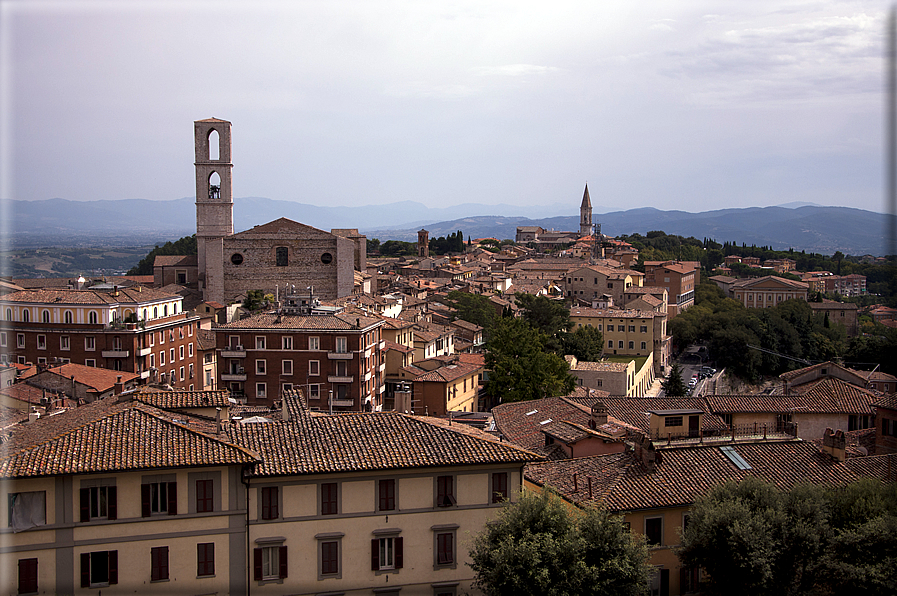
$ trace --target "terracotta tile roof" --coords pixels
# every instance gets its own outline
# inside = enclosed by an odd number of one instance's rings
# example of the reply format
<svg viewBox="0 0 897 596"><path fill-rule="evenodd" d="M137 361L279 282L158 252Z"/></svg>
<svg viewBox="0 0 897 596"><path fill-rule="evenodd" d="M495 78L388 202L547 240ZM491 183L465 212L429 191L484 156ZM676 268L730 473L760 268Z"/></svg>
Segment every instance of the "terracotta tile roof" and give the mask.
<svg viewBox="0 0 897 596"><path fill-rule="evenodd" d="M264 460L251 471L254 476L262 477L373 470L419 468L423 467L493 463L521 463L541 459L538 455L490 437L473 436L463 424L447 425L427 418L395 413L354 413L329 416L316 416L297 422L276 422L232 425L228 430L234 442L259 453Z"/></svg>
<svg viewBox="0 0 897 596"><path fill-rule="evenodd" d="M612 511L629 511L690 505L714 486L727 480L738 480L748 476L758 476L785 490L801 482L820 484L846 484L868 474L860 469L864 464L867 468L875 467L873 462L853 463L862 460L873 460L878 458L852 458L841 464L820 453L813 443L799 440L758 442L730 445L750 465L750 469L741 470L732 463L719 446L712 445L665 448L656 450L661 458L654 471L647 470L633 452L529 464L525 471L526 479L541 485L551 485L567 498L577 503L602 502ZM593 497L589 498L588 485L590 477ZM578 474L575 491L573 473Z"/></svg>
<svg viewBox="0 0 897 596"><path fill-rule="evenodd" d="M458 363L440 367L434 370L425 372L412 380L419 382L450 382L471 375L476 374L484 368L478 365L462 363Z"/></svg>
<svg viewBox="0 0 897 596"><path fill-rule="evenodd" d="M625 372L628 368L628 363L616 362L599 362L577 361L575 366L570 370L586 371L609 372ZM564 358L569 358L568 363L572 362L572 356L568 356Z"/></svg>
<svg viewBox="0 0 897 596"><path fill-rule="evenodd" d="M812 413L829 413L872 414L871 406L878 397L872 392L855 386L835 378L827 377L805 385L806 391L784 395L704 395L713 413L793 413L797 412Z"/></svg>
<svg viewBox="0 0 897 596"><path fill-rule="evenodd" d="M22 290L5 295L0 298L0 302L39 303L58 305L80 305L89 304L104 305L127 304L142 304L178 298L178 296L159 290L137 286L138 288L122 288L117 290L117 296L111 292L95 290L55 289Z"/></svg>
<svg viewBox="0 0 897 596"><path fill-rule="evenodd" d="M775 276L762 276L764 277L740 279L733 284L733 288L744 289L751 289L757 286L761 286L767 282L774 282L781 286L789 286L795 289L801 289L806 290L809 285L805 282L792 280Z"/></svg>
<svg viewBox="0 0 897 596"><path fill-rule="evenodd" d="M51 373L67 379L74 377L76 382L92 388L100 393L112 389L120 376L124 384L139 378L139 375L125 371L118 371L72 363L68 363L59 366L55 366L44 371L38 375ZM32 383L39 382L33 379Z"/></svg>
<svg viewBox="0 0 897 596"><path fill-rule="evenodd" d="M397 351L401 353L410 353L414 352L414 349L397 343L390 340L385 340L385 346L386 350L393 350Z"/></svg>
<svg viewBox="0 0 897 596"><path fill-rule="evenodd" d="M656 313L652 311L645 311L633 309L595 309L583 307L575 307L570 310L570 317L592 317L597 318L601 317L606 318L638 318L653 319Z"/></svg>
<svg viewBox="0 0 897 596"><path fill-rule="evenodd" d="M451 325L470 331L476 332L484 330L481 326L474 324L462 319L457 319L453 321L452 320Z"/></svg>
<svg viewBox="0 0 897 596"><path fill-rule="evenodd" d="M157 255L154 260L153 267L169 267L173 266L196 267L198 262L197 255Z"/></svg>
<svg viewBox="0 0 897 596"><path fill-rule="evenodd" d="M709 431L721 431L727 428L726 424L716 415L711 413L707 403L702 398L644 397L640 398L618 397L608 397L601 399L608 410L609 415L646 434L650 432L650 411L656 411L686 409L702 410L704 414L701 418L703 431L709 435ZM574 400L581 403L589 403L584 399Z"/></svg>
<svg viewBox="0 0 897 596"><path fill-rule="evenodd" d="M897 393L893 394L890 394L884 397L878 399L872 403L872 406L880 408L884 408L888 409L897 410Z"/></svg>
<svg viewBox="0 0 897 596"><path fill-rule="evenodd" d="M0 388L0 395L23 402L34 404L39 404L41 398L46 394L43 389L29 385L25 383L16 383L10 386ZM54 392L45 392L48 396Z"/></svg>
<svg viewBox="0 0 897 596"><path fill-rule="evenodd" d="M346 331L359 331L368 327L382 325L383 318L370 316L362 313L349 312L345 311L336 314L308 315L279 315L274 312L259 313L242 320L232 322L216 327L216 331L238 330L295 329L299 330ZM360 326L356 325L356 321Z"/></svg>
<svg viewBox="0 0 897 596"><path fill-rule="evenodd" d="M205 329L201 328L197 330L197 346L200 351L216 350L216 335L214 329Z"/></svg>
<svg viewBox="0 0 897 596"><path fill-rule="evenodd" d="M6 456L0 460L0 478L18 478L73 474L100 473L145 469L168 469L180 467L250 464L259 458L249 450L212 437L174 421L157 409L136 401L115 403L111 400L99 400L91 404L44 417L33 423L16 427L8 441Z"/></svg>
<svg viewBox="0 0 897 596"><path fill-rule="evenodd" d="M0 431L5 433L15 426L27 421L29 418L29 414L28 410L9 407L0 405Z"/></svg>
<svg viewBox="0 0 897 596"><path fill-rule="evenodd" d="M230 404L229 399L229 392L220 390L202 391L178 390L180 389L165 390L146 387L141 388L122 394L123 399L126 396L163 410L193 408L210 408L214 407L227 408Z"/></svg>

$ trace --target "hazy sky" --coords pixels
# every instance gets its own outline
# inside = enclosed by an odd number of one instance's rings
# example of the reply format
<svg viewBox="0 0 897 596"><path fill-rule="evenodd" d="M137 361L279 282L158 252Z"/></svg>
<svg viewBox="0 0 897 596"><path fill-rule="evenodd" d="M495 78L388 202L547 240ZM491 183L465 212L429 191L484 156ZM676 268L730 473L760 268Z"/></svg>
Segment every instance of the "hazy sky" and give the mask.
<svg viewBox="0 0 897 596"><path fill-rule="evenodd" d="M174 199L194 195L192 121L216 116L233 122L234 194L326 205L363 205L413 199L436 207L465 202L559 205L574 214L586 180L595 207L652 207L693 211L805 201L883 211L882 67L886 3L878 1L727 1L437 2L342 1L242 2L54 2L0 0L0 197L14 199Z"/></svg>

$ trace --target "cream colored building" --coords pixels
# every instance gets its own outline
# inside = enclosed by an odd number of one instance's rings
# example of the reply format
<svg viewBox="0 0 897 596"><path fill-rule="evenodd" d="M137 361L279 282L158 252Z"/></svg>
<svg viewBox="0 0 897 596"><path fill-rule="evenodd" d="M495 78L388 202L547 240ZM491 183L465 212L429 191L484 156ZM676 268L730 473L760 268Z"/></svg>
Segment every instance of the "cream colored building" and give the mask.
<svg viewBox="0 0 897 596"><path fill-rule="evenodd" d="M654 380L652 355L650 354L640 369L636 369L636 361L620 362L603 361L599 362L578 361L572 354L565 357L570 367L569 373L577 378L580 386L606 391L615 396L644 397Z"/></svg>
<svg viewBox="0 0 897 596"><path fill-rule="evenodd" d="M565 297L591 303L593 299L598 298L605 294L611 295L617 304L622 304L625 291L632 287L639 287L643 286L644 274L637 271L622 269L614 269L597 265L571 269L566 274L563 280L563 292Z"/></svg>
<svg viewBox="0 0 897 596"><path fill-rule="evenodd" d="M598 309L574 306L570 311L570 319L573 324L571 332L580 326L597 328L603 335L605 355L652 356L653 376L663 376L669 363L671 338L667 333L667 316L665 312L633 309Z"/></svg>
<svg viewBox="0 0 897 596"><path fill-rule="evenodd" d="M808 296L808 283L772 276L765 277L740 280L736 281L731 287L729 295L748 308L768 308L779 304L789 299L798 299L806 301Z"/></svg>

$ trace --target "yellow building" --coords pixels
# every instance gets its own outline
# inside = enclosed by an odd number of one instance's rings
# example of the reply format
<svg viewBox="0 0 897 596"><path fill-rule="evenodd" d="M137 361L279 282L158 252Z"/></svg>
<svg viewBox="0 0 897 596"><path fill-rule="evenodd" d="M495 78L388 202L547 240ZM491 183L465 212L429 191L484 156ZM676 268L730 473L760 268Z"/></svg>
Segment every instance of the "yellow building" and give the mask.
<svg viewBox="0 0 897 596"><path fill-rule="evenodd" d="M572 324L571 331L581 326L595 328L602 332L604 341L604 355L653 356L653 372L655 376L664 374L669 362L671 338L667 334L667 313L656 311L628 309L597 309L575 306L569 311Z"/></svg>

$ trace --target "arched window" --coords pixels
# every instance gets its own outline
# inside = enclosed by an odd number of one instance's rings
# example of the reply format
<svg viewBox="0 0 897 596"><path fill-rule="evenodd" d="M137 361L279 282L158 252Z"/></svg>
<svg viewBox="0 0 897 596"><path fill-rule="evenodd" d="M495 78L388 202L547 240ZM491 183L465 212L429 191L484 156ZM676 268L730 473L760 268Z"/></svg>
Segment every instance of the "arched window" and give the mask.
<svg viewBox="0 0 897 596"><path fill-rule="evenodd" d="M6 311L6 320L12 321L12 310L9 308L7 308Z"/></svg>
<svg viewBox="0 0 897 596"><path fill-rule="evenodd" d="M23 319L22 317L23 322L30 322L30 313L28 309L27 308L23 310Z"/></svg>
<svg viewBox="0 0 897 596"><path fill-rule="evenodd" d="M45 323L50 323L50 312L47 310L43 310L42 313L42 322Z"/></svg>
<svg viewBox="0 0 897 596"><path fill-rule="evenodd" d="M147 319L147 315L148 313L147 309L143 309L143 317L142 317L144 321Z"/></svg>
<svg viewBox="0 0 897 596"><path fill-rule="evenodd" d="M220 199L220 177L217 172L213 172L209 178L209 199Z"/></svg>
<svg viewBox="0 0 897 596"><path fill-rule="evenodd" d="M168 314L168 305L164 305L163 308L163 316L167 316Z"/></svg>
<svg viewBox="0 0 897 596"><path fill-rule="evenodd" d="M208 141L209 154L207 158L211 161L215 161L220 159L220 137L218 132L214 129L209 132Z"/></svg>
<svg viewBox="0 0 897 596"><path fill-rule="evenodd" d="M67 324L72 324L73 320L73 316L71 311L65 311L64 316L64 322Z"/></svg>
<svg viewBox="0 0 897 596"><path fill-rule="evenodd" d="M153 314L153 318L158 318L158 307L154 307Z"/></svg>
<svg viewBox="0 0 897 596"><path fill-rule="evenodd" d="M90 311L88 315L88 318L89 324L97 324L97 313L94 311Z"/></svg>

